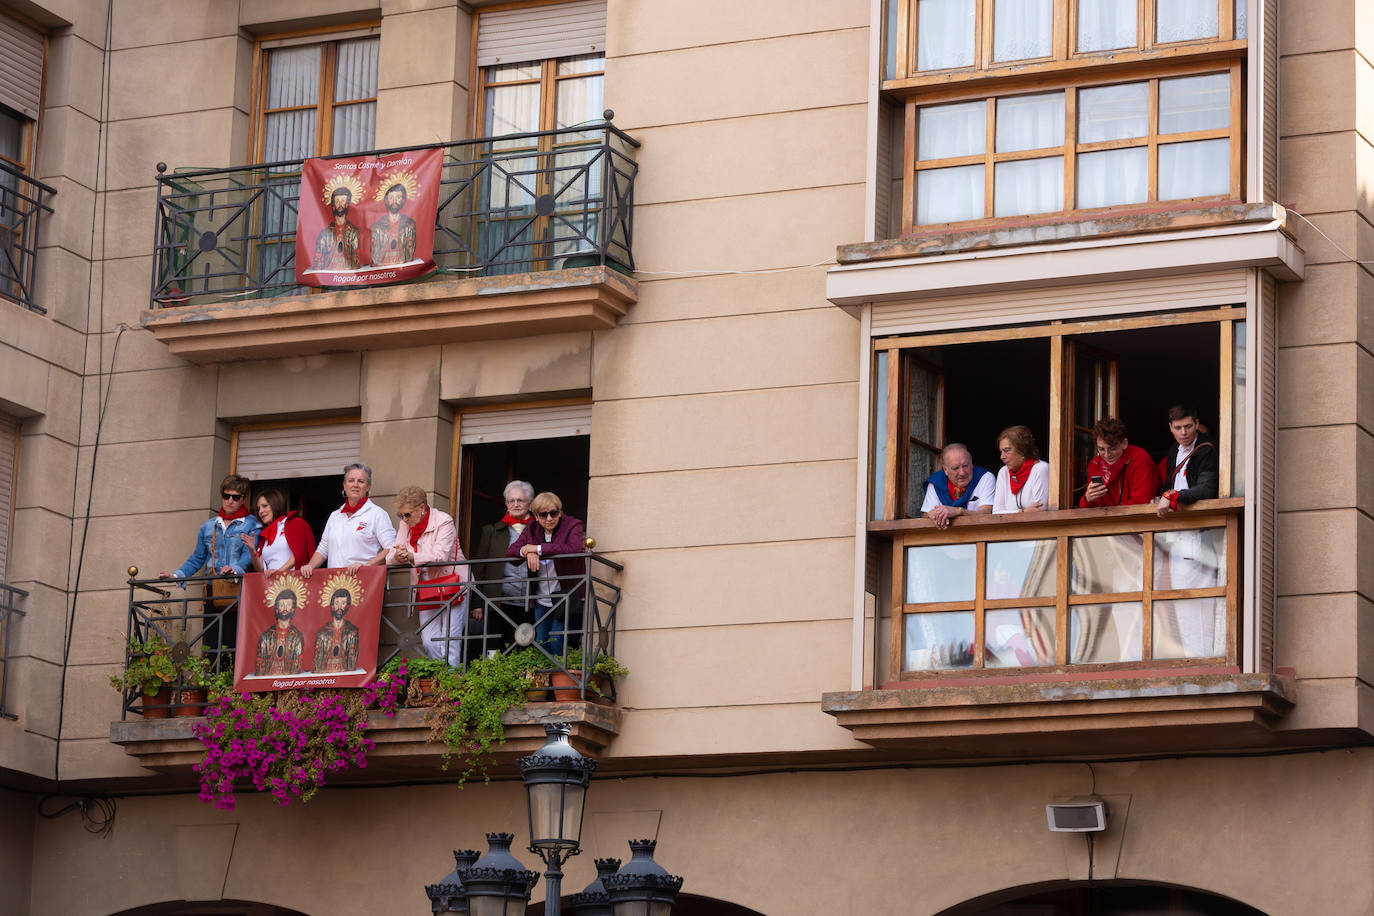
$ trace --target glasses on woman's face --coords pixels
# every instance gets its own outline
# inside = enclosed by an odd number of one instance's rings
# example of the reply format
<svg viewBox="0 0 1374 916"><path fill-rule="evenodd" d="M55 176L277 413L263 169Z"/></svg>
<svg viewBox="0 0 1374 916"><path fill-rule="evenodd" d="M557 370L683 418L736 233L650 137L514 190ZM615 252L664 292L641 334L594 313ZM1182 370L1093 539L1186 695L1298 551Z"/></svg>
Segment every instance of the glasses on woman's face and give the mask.
<svg viewBox="0 0 1374 916"><path fill-rule="evenodd" d="M399 512L399 517L403 520L409 522L414 517L418 517L422 515L422 511L418 509L412 509Z"/></svg>
<svg viewBox="0 0 1374 916"><path fill-rule="evenodd" d="M242 501L244 497L243 493L226 492L222 492L221 496L224 501Z"/></svg>
<svg viewBox="0 0 1374 916"><path fill-rule="evenodd" d="M551 510L547 511L535 513L538 518L543 519L554 519L559 517L561 513L559 510Z"/></svg>

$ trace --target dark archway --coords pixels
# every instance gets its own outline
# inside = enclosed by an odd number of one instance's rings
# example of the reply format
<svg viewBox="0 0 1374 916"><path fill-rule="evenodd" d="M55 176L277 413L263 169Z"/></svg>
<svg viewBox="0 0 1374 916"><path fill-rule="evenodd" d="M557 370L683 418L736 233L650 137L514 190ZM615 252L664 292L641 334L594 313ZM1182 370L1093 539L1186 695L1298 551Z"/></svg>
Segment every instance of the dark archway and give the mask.
<svg viewBox="0 0 1374 916"><path fill-rule="evenodd" d="M1192 888L1130 881L1064 882L1015 888L984 896L942 911L938 916L1267 916L1263 912L1233 899Z"/></svg>
<svg viewBox="0 0 1374 916"><path fill-rule="evenodd" d="M673 916L765 916L746 907L713 898L684 893L679 895L673 907ZM529 906L526 911L526 916L544 916L544 904L540 902ZM570 897L563 897L562 913L571 913Z"/></svg>
<svg viewBox="0 0 1374 916"><path fill-rule="evenodd" d="M222 900L211 902L198 902L172 901L120 911L111 916L308 916L298 911L268 904L245 901Z"/></svg>

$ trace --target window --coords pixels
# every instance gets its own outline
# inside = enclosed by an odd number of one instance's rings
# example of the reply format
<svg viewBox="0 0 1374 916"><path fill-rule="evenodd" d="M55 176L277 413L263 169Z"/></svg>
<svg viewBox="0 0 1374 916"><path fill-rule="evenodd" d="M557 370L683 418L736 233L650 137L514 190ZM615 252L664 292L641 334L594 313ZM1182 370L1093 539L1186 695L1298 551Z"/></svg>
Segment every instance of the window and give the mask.
<svg viewBox="0 0 1374 916"><path fill-rule="evenodd" d="M256 496L269 486L281 490L289 507L308 522L315 532L321 532L330 513L339 506L342 470L346 464L360 460L361 425L356 418L325 418L317 420L288 423L256 423L237 426L232 430L230 471L251 479L254 504L248 510L255 511Z"/></svg>
<svg viewBox="0 0 1374 916"><path fill-rule="evenodd" d="M41 95L46 38L36 28L0 10L0 295L32 303L32 289L26 288L33 280L33 260L37 243L36 231L30 220L43 205L40 190L30 180Z"/></svg>
<svg viewBox="0 0 1374 916"><path fill-rule="evenodd" d="M884 95L906 107L904 131L909 165L904 171L902 230L993 218L1011 218L1186 200L1239 199L1243 193L1243 115L1246 18L1241 0L888 0Z"/></svg>
<svg viewBox="0 0 1374 916"><path fill-rule="evenodd" d="M268 162L364 151L374 148L379 40L374 34L322 42L275 45L270 40L262 43L258 103L257 161Z"/></svg>

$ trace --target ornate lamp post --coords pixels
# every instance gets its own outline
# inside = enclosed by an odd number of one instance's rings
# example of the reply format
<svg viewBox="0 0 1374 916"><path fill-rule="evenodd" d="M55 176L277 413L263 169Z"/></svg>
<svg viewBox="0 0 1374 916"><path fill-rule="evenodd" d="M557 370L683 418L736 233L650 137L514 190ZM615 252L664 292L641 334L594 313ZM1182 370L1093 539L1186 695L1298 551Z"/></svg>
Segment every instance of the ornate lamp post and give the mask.
<svg viewBox="0 0 1374 916"><path fill-rule="evenodd" d="M526 869L509 851L515 835L508 833L487 833L486 837L489 845L489 851L473 864L459 872L459 876L466 891L471 916L523 916L533 887L538 878L537 873Z"/></svg>
<svg viewBox="0 0 1374 916"><path fill-rule="evenodd" d="M545 726L547 742L538 752L517 761L527 792L527 805L531 840L529 848L546 864L545 916L561 916L562 863L580 852L580 838L587 789L597 762L580 754L569 743L570 726L566 723L553 723Z"/></svg>
<svg viewBox="0 0 1374 916"><path fill-rule="evenodd" d="M602 879L609 896L614 916L669 916L683 881L682 877L671 875L653 860L653 853L657 843L653 839L631 840L632 859L618 872Z"/></svg>
<svg viewBox="0 0 1374 916"><path fill-rule="evenodd" d="M571 900L574 916L613 916L609 896L603 884L604 878L617 872L621 866L621 860L612 858L595 859L595 865L598 873L596 878L580 893L572 896Z"/></svg>
<svg viewBox="0 0 1374 916"><path fill-rule="evenodd" d="M426 886L425 891L431 900L433 916L468 916L470 912L466 892L458 873L476 862L481 854L475 850L453 850L456 867L436 884Z"/></svg>

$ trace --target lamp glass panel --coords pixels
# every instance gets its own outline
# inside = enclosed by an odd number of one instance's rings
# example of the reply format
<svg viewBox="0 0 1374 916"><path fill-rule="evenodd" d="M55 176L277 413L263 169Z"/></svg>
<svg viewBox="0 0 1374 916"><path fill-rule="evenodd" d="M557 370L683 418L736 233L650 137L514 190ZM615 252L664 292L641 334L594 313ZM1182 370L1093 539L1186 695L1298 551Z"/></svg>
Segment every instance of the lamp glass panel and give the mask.
<svg viewBox="0 0 1374 916"><path fill-rule="evenodd" d="M533 844L573 845L580 841L581 820L585 789L578 785L569 785L551 782L534 784L528 787L529 809Z"/></svg>

